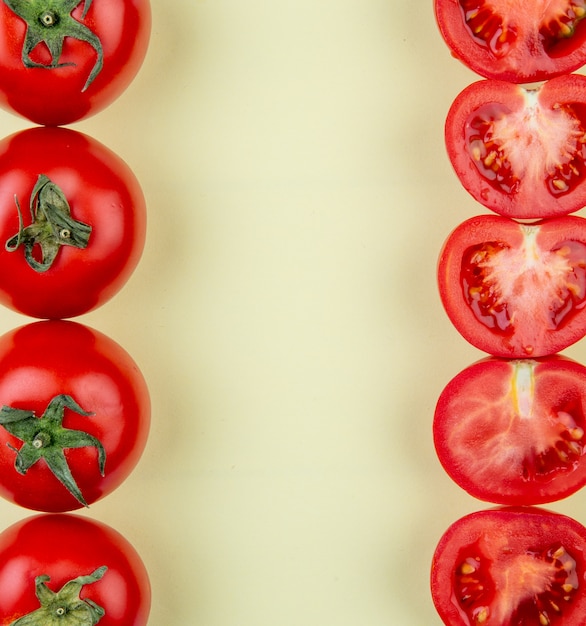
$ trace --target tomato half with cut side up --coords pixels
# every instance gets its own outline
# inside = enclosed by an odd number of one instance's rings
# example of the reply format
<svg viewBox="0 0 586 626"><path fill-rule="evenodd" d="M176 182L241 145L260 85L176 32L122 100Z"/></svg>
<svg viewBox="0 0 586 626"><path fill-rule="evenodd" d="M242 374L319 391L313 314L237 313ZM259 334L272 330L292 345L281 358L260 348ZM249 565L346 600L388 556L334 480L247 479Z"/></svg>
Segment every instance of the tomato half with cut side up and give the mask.
<svg viewBox="0 0 586 626"><path fill-rule="evenodd" d="M464 369L447 384L437 401L433 426L434 443L439 460L450 477L471 495L482 500L499 504L519 505L540 504L559 500L574 493L586 484L586 367L566 357L557 355L540 359L501 359L489 356Z"/></svg>
<svg viewBox="0 0 586 626"><path fill-rule="evenodd" d="M440 32L453 55L471 69L482 76L520 83L535 82L574 71L586 63L586 2L582 0L533 0L529 2L522 0L434 0L435 13Z"/></svg>
<svg viewBox="0 0 586 626"><path fill-rule="evenodd" d="M586 219L576 216L568 216L524 224L498 215L482 215L466 220L449 235L440 254L438 265L438 283L441 300L448 316L456 329L472 345L491 355L509 358L534 358L558 353L578 341L586 334Z"/></svg>
<svg viewBox="0 0 586 626"><path fill-rule="evenodd" d="M472 513L453 523L441 538L433 556L431 572L431 592L434 604L446 626L578 626L586 624L586 528L570 517L535 508L500 508Z"/></svg>
<svg viewBox="0 0 586 626"><path fill-rule="evenodd" d="M479 202L496 213L518 219L533 219L565 215L582 209L586 204L586 75L569 75L550 80L538 87L527 88L501 81L484 80L473 83L464 89L455 99L448 113L445 126L446 149L454 170L465 189Z"/></svg>

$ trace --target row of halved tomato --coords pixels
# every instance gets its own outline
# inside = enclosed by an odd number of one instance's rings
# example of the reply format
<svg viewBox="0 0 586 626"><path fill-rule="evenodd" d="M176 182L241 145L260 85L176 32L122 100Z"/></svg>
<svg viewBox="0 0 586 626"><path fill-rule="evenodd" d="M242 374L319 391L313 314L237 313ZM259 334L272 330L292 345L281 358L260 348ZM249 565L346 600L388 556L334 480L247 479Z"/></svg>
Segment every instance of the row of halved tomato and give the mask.
<svg viewBox="0 0 586 626"><path fill-rule="evenodd" d="M468 219L449 234L438 259L438 291L449 319L467 341L488 355L459 373L447 384L437 403L433 426L434 443L440 462L453 480L475 498L498 506L472 513L453 523L439 541L432 563L430 592L439 615L447 626L578 625L586 623L586 529L574 519L534 506L566 498L586 484L586 367L559 353L586 336L586 219L574 214L586 205L586 77L574 72L586 63L586 3L582 1L542 2L463 0L435 0L436 18L443 38L456 57L482 77L458 94L448 113L445 128L446 151L464 188L489 212Z"/></svg>

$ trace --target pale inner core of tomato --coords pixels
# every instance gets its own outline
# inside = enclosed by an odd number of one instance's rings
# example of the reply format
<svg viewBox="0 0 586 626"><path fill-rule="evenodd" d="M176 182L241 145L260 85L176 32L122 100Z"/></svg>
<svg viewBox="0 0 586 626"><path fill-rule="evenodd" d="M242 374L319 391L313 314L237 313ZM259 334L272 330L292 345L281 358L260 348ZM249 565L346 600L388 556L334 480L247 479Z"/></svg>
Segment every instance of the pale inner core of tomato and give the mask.
<svg viewBox="0 0 586 626"><path fill-rule="evenodd" d="M538 242L540 227L536 225L518 225L523 236L521 245L514 248L498 242L489 242L468 248L462 259L461 277L464 296L476 318L487 327L504 335L511 335L518 329L523 350L526 356L533 356L536 342L543 341L547 333L559 328L570 320L586 303L586 244L570 240L562 242L554 250L541 249Z"/></svg>
<svg viewBox="0 0 586 626"><path fill-rule="evenodd" d="M552 195L556 196L572 190L581 178L586 156L586 134L581 121L570 107L557 105L551 108L540 106L538 89L522 90L526 105L513 112L499 105L490 105L475 113L468 124L467 135L469 153L480 174L494 186L506 193L516 193L522 185L530 190L545 186Z"/></svg>

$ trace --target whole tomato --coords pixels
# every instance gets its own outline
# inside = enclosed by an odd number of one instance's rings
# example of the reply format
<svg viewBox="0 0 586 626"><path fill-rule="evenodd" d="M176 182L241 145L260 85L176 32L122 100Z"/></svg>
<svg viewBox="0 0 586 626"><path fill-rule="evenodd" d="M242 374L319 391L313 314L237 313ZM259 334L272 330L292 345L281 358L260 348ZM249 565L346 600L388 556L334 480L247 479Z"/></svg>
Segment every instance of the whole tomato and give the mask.
<svg viewBox="0 0 586 626"><path fill-rule="evenodd" d="M586 77L582 75L567 75L552 79L538 86L526 87L502 81L487 80L477 81L467 87L457 96L448 113L445 128L446 149L455 171L464 187L479 202L496 213L518 219L532 219L552 217L571 213L586 207Z"/></svg>
<svg viewBox="0 0 586 626"><path fill-rule="evenodd" d="M150 424L150 398L145 380L134 360L121 346L105 335L87 326L72 321L54 320L36 322L13 329L0 337L0 495L22 507L49 512L69 511L88 505L116 489L134 469L145 447Z"/></svg>
<svg viewBox="0 0 586 626"><path fill-rule="evenodd" d="M586 24L583 20L585 14L583 2L570 0L549 1L537 0L529 2L522 0L434 0L436 18L441 33L453 55L474 71L485 77L520 83L535 82L574 71L586 63Z"/></svg>
<svg viewBox="0 0 586 626"><path fill-rule="evenodd" d="M21 520L0 533L0 621L5 626L45 626L56 624L63 626L95 625L108 626L143 626L147 624L151 603L151 588L147 570L137 551L125 537L104 523L74 515L60 514L42 514Z"/></svg>
<svg viewBox="0 0 586 626"><path fill-rule="evenodd" d="M39 318L67 318L85 313L103 304L122 288L140 260L146 236L146 206L141 187L128 165L112 151L91 137L71 129L37 127L18 132L0 141L0 303L26 315Z"/></svg>
<svg viewBox="0 0 586 626"><path fill-rule="evenodd" d="M14 0L3 0L0 4L0 106L38 124L49 125L64 125L83 119L103 109L118 97L131 83L141 66L147 51L151 27L151 14L149 0Z"/></svg>

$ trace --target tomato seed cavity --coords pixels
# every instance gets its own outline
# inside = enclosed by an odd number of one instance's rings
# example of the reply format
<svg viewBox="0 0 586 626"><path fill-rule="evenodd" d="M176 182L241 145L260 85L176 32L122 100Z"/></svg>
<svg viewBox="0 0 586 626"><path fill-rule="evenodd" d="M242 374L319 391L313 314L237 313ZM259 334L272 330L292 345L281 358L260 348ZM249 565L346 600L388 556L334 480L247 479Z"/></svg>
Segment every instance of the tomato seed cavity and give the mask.
<svg viewBox="0 0 586 626"><path fill-rule="evenodd" d="M505 23L503 16L498 13L483 0L460 0L460 6L462 10L464 20L472 36L479 44L484 46L496 57L504 57L517 39L517 29L514 24Z"/></svg>
<svg viewBox="0 0 586 626"><path fill-rule="evenodd" d="M570 192L581 182L586 174L586 130L575 110L569 105L555 105L550 109L541 108L538 101L538 90L526 90L527 105L519 112L511 112L503 106L492 104L482 107L475 112L466 125L466 139L469 155L482 177L496 189L507 194L517 193L522 184L532 188L545 184L549 192L556 197Z"/></svg>
<svg viewBox="0 0 586 626"><path fill-rule="evenodd" d="M491 585L491 574L489 564L476 555L466 557L456 565L454 573L454 585L455 599L461 608L467 615L471 625L487 623L491 617L495 624L526 624L531 618L543 626L549 626L555 618L562 618L565 606L572 601L578 589L579 581L575 560L562 545L558 544L545 549L528 550L525 554L506 556L506 550L502 554L503 579L495 586ZM516 590L517 595L512 595L512 590L508 589L509 581L520 581L522 586ZM517 605L512 605L507 600L517 600ZM500 603L496 594L504 594ZM465 550L474 552L474 545Z"/></svg>
<svg viewBox="0 0 586 626"><path fill-rule="evenodd" d="M519 39L519 27L514 21L514 16L505 13L497 3L484 0L459 0L462 16L472 38L480 45L486 48L494 57L499 58L506 56ZM586 0L574 0L567 2L542 2L540 7L541 23L535 26L535 32L523 35L529 46L533 40L533 47L537 41L547 53L553 55L558 44L573 37L578 25L586 15ZM520 16L522 3L518 2Z"/></svg>
<svg viewBox="0 0 586 626"><path fill-rule="evenodd" d="M498 241L487 242L469 247L463 255L461 266L461 284L465 300L479 322L494 331L510 337L515 331L514 322L516 310L521 310L544 329L555 330L567 324L586 303L586 244L576 241L562 241L556 249L550 251L540 250L535 240L540 227L527 225L522 227L524 231L524 245L519 249L512 249ZM535 297L536 292L540 294L540 298Z"/></svg>
<svg viewBox="0 0 586 626"><path fill-rule="evenodd" d="M559 11L558 3L550 3L549 12L544 16L543 23L539 30L539 35L543 46L546 51L551 53L558 42L565 40L572 37L578 24L586 15L586 0L568 1L565 11Z"/></svg>

